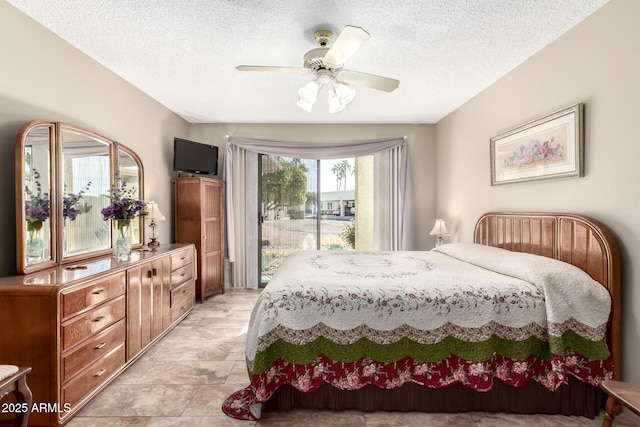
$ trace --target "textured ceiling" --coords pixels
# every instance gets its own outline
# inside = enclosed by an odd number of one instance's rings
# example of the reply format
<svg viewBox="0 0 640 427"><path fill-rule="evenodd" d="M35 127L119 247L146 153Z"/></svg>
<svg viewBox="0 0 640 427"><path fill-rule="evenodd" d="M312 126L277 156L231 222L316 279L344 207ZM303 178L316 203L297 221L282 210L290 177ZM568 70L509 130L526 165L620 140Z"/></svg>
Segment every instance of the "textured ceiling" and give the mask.
<svg viewBox="0 0 640 427"><path fill-rule="evenodd" d="M106 0L5 0L190 122L223 123L435 123L550 43L603 5L609 0L349 0ZM326 94L322 90L311 114L295 106L298 88L313 78L307 74L240 72L234 67L241 64L254 65L302 66L303 54L316 47L312 34L318 29L330 29L337 35L346 24L363 27L371 37L345 64L345 68L399 79L400 87L391 93L356 87L356 99L342 112L329 115Z"/></svg>

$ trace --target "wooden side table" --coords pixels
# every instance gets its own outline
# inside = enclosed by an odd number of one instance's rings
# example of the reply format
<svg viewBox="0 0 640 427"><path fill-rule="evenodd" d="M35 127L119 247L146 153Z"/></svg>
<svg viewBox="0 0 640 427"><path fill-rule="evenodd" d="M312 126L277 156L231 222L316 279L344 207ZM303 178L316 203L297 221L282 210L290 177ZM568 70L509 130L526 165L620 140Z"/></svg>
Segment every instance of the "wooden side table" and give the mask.
<svg viewBox="0 0 640 427"><path fill-rule="evenodd" d="M600 387L609 396L606 402L605 409L606 413L603 421L600 427L610 427L618 411L620 405L624 406L638 415L640 415L640 384L634 384L616 381L603 381Z"/></svg>

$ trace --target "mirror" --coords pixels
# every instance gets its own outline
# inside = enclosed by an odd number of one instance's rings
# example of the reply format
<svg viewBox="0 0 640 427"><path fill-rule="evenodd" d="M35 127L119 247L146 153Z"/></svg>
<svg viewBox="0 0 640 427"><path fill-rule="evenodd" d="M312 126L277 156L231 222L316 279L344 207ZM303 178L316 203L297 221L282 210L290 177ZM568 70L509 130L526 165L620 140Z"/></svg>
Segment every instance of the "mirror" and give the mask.
<svg viewBox="0 0 640 427"><path fill-rule="evenodd" d="M18 259L18 270L26 272L36 269L36 266L48 267L56 264L55 228L52 224L51 215L55 208L55 193L51 184L54 173L54 150L55 130L53 124L44 122L33 122L23 126L19 133L16 152L21 154L16 162L16 201L17 205L16 232L18 242L16 254Z"/></svg>
<svg viewBox="0 0 640 427"><path fill-rule="evenodd" d="M109 198L104 196L109 193L111 184L111 162L110 158L111 142L102 139L85 131L78 130L65 125L60 128L61 158L60 166L62 181L62 238L61 255L63 259L73 258L97 251L110 249L111 239L109 223L103 220L101 210L109 204Z"/></svg>
<svg viewBox="0 0 640 427"><path fill-rule="evenodd" d="M17 221L19 225L17 234L17 271L22 274L47 268L54 265L75 262L95 256L110 253L112 245L111 222L103 220L102 209L110 204L109 193L117 175L128 186L135 189L138 198L143 199L143 179L142 164L138 156L125 146L87 130L68 124L38 121L25 124L19 133L16 150L17 179L16 183ZM143 231L138 217L133 224L133 245L140 246L143 242Z"/></svg>
<svg viewBox="0 0 640 427"><path fill-rule="evenodd" d="M143 178L142 167L135 154L124 146L118 146L118 174L122 182L129 188L133 188L138 197L142 199ZM133 235L132 244L142 244L144 233L141 217L137 216L131 223L132 230Z"/></svg>

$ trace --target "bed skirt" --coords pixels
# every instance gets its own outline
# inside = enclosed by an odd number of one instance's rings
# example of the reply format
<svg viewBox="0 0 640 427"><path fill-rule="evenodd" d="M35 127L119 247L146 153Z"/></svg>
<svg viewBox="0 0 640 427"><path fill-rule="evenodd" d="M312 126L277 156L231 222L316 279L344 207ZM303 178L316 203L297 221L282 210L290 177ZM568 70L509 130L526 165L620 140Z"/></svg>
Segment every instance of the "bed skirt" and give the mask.
<svg viewBox="0 0 640 427"><path fill-rule="evenodd" d="M369 385L359 390L338 390L327 383L313 393L303 393L287 385L278 389L275 393L264 405L265 411L285 411L297 408L342 410L340 409L354 409L366 411L384 410L389 411L406 411L455 413L476 411L517 413L522 414L557 414L583 416L592 419L598 415L602 405L603 396L600 389L577 380L570 377L569 385L563 385L553 393L538 383L533 381L521 388L514 388L497 381L488 392L479 392L458 384L442 389L434 389L423 387L414 383L409 383L397 389L388 390Z"/></svg>

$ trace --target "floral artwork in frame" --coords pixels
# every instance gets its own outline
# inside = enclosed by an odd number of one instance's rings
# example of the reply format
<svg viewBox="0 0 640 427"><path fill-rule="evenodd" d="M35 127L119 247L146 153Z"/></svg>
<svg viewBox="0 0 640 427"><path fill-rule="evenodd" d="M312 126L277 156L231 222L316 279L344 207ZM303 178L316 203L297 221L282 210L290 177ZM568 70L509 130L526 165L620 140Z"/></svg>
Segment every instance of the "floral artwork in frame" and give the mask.
<svg viewBox="0 0 640 427"><path fill-rule="evenodd" d="M490 139L491 173L491 185L496 185L519 182L566 177L576 177L584 175L583 170L584 143L583 132L583 104L577 104L553 113L503 133Z"/></svg>

